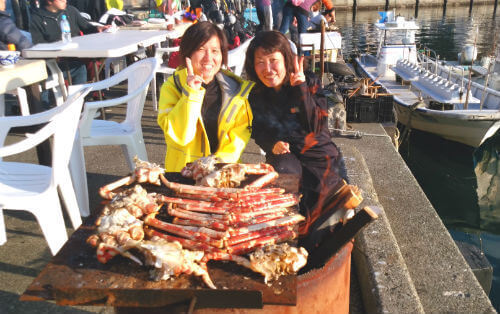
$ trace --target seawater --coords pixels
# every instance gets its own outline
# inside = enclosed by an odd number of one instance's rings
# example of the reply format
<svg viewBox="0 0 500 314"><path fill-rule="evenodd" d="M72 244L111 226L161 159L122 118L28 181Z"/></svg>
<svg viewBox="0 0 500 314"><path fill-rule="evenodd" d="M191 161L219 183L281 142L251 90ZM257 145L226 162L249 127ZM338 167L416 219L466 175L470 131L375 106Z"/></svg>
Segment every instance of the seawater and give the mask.
<svg viewBox="0 0 500 314"><path fill-rule="evenodd" d="M487 212L480 209L478 197L476 190L478 186L475 171L475 161L484 154L484 149L490 152L496 152L497 159L500 147L500 136L491 139L479 151L464 145L444 140L438 137L421 132L412 131L408 141L399 148L401 154L451 234L456 241L462 241L480 247L493 267L493 282L489 296L495 308L500 312L500 208L497 204ZM494 44L500 45L500 5L497 14L493 16L493 5L474 5L471 13L468 6L460 7L451 6L444 9L443 7L421 8L416 13L415 8L397 9L396 13L411 19L418 12L417 20L421 28L416 35L417 43L432 49L438 54L440 59L457 60L457 54L465 44L476 44L479 57L494 53ZM343 53L346 60L353 54L364 52L376 52L378 36L373 24L379 17L376 11L358 11L354 15L352 11L337 12L337 22L343 37Z"/></svg>

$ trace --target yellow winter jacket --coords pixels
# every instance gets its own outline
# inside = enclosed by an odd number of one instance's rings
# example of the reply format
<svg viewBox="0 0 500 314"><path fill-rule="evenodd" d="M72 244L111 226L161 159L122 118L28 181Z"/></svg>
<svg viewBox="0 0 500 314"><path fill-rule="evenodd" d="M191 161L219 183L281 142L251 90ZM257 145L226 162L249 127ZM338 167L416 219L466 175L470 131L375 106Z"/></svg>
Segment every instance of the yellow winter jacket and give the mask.
<svg viewBox="0 0 500 314"><path fill-rule="evenodd" d="M194 90L186 84L187 70L183 68L177 70L162 86L160 93L158 117L157 122L164 132L167 147L165 161L165 170L172 172L179 172L186 164L204 156L215 155L224 162L237 162L251 135L252 114L247 97L254 83L242 79L228 71L221 70L215 77L221 87L222 95L222 104L219 116L218 136L219 144L216 152L211 152L209 143L201 115L201 109L206 89Z"/></svg>

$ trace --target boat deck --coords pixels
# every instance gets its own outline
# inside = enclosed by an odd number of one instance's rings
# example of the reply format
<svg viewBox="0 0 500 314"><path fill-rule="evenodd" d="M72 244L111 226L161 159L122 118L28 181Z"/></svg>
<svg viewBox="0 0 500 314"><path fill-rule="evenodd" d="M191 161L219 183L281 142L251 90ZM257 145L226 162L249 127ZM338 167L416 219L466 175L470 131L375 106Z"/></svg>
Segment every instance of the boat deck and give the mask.
<svg viewBox="0 0 500 314"><path fill-rule="evenodd" d="M413 104L419 101L419 92L416 90L411 90L406 86L400 84L393 80L381 78L377 78L373 73L377 73L377 64L376 59L371 56L362 56L361 59L364 65L364 69L368 77L373 80L376 80L375 84L383 85L388 93L393 94L396 102L403 104Z"/></svg>

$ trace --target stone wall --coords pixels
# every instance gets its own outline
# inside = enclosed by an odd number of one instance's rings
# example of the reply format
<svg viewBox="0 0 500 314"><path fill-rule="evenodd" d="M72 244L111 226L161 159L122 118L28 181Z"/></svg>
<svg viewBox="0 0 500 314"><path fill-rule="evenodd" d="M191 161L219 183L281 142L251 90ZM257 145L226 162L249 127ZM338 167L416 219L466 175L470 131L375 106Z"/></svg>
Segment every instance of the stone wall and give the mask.
<svg viewBox="0 0 500 314"><path fill-rule="evenodd" d="M494 4L495 0L396 0L389 0L389 6L391 9L395 7L413 7L418 3L419 6L442 6L446 2L447 6L464 5L470 5L470 2L473 1L473 5L480 4ZM355 1L358 9L377 8L384 8L386 4L386 0L335 0L334 3L335 7L339 10L351 10Z"/></svg>

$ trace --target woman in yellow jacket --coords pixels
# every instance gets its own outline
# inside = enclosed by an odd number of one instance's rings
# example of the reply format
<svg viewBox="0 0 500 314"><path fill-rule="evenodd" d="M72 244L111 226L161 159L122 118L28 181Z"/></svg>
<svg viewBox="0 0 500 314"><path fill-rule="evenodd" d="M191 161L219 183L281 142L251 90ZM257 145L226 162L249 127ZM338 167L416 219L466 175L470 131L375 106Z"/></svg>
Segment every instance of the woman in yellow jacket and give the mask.
<svg viewBox="0 0 500 314"><path fill-rule="evenodd" d="M158 122L164 132L167 148L165 160L165 167L166 171L179 172L188 163L210 155L217 157L222 162L237 162L250 137L251 131L252 114L247 97L254 83L242 79L228 71L221 69L222 64L227 64L227 43L224 33L216 25L209 22L200 22L188 27L181 40L179 52L181 64L174 74L163 85L160 92Z"/></svg>

